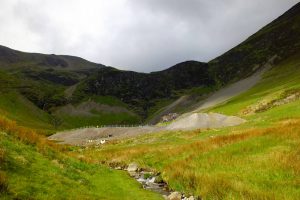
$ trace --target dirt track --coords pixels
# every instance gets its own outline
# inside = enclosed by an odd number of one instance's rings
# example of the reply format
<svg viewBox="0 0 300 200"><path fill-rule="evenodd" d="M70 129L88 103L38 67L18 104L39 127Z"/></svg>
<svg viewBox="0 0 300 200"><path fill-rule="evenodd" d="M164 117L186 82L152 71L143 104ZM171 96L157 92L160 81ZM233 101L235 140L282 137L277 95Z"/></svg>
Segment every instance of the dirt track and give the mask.
<svg viewBox="0 0 300 200"><path fill-rule="evenodd" d="M67 131L58 133L49 137L50 140L54 140L58 141L63 144L80 145L85 145L94 144L100 142L100 140L111 140L124 138L128 137L132 137L143 134L148 133L158 132L164 129L159 127L153 126L142 126L140 127L118 127L96 128L85 128Z"/></svg>
<svg viewBox="0 0 300 200"><path fill-rule="evenodd" d="M112 140L124 138L128 137L132 137L143 134L148 134L161 131L189 130L196 129L218 128L222 127L233 126L238 125L246 121L237 117L231 116L227 116L215 113L206 114L204 113L194 113L187 117L174 122L167 126L162 127L154 126L128 127L120 127L98 128L89 128L73 130L59 133L49 137L49 139L54 140L60 141L62 143L74 145L89 145L100 144L102 140Z"/></svg>

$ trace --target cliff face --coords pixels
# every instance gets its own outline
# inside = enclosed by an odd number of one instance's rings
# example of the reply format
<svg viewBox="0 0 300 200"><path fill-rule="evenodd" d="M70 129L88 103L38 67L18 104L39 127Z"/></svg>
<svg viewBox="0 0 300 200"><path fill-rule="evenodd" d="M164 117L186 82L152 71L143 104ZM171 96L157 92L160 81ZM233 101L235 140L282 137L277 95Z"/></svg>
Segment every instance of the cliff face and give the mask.
<svg viewBox="0 0 300 200"><path fill-rule="evenodd" d="M106 95L112 95L120 98L127 103L131 103L136 100L148 100L156 98L161 98L170 97L175 89L176 90L185 89L193 87L206 86L214 84L214 81L209 77L207 64L194 61L188 61L190 62L185 62L163 71L159 72L154 72L149 74L132 72L130 71L122 71L111 68L105 68L101 69L94 75L88 78L84 83L85 92L89 94Z"/></svg>

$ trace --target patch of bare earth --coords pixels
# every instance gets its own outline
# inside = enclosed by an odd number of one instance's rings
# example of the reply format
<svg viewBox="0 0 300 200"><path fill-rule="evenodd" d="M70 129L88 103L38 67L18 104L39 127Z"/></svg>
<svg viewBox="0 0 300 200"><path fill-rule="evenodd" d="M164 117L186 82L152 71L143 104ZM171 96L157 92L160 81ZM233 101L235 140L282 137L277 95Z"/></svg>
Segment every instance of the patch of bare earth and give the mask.
<svg viewBox="0 0 300 200"><path fill-rule="evenodd" d="M82 103L76 106L69 104L65 106L59 108L54 112L57 114L66 114L76 116L92 116L94 115L93 112L94 111L102 113L113 113L111 114L126 113L134 115L133 114L133 113L127 109L123 107L116 106L112 106L101 104L99 104L95 102L90 100Z"/></svg>
<svg viewBox="0 0 300 200"><path fill-rule="evenodd" d="M149 134L158 132L162 131L183 130L203 129L212 128L219 128L229 126L233 126L238 125L246 121L237 117L231 116L227 116L215 113L211 113L207 114L203 113L202 114L196 113L191 115L174 122L170 125L161 127L155 126L149 126L127 127L113 127L91 128L86 128L67 131L58 133L49 137L49 139L54 140L60 141L61 143L75 145L91 145L99 143L102 140L111 140L124 138L129 137L133 137L144 134Z"/></svg>

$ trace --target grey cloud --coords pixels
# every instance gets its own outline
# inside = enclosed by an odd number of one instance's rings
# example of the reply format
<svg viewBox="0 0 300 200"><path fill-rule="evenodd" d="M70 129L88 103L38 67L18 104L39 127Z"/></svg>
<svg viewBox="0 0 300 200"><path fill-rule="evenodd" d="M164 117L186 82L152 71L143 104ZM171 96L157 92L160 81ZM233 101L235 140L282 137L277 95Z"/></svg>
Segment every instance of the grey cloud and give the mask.
<svg viewBox="0 0 300 200"><path fill-rule="evenodd" d="M179 62L190 60L208 61L235 46L298 2L298 0L253 0L249 1L241 0L118 0L111 1L102 0L1 0L0 5L2 9L0 16L0 33L0 44L7 45L14 48L26 51L38 51L44 53L69 54L83 57L92 61L125 69L149 72L169 67Z"/></svg>

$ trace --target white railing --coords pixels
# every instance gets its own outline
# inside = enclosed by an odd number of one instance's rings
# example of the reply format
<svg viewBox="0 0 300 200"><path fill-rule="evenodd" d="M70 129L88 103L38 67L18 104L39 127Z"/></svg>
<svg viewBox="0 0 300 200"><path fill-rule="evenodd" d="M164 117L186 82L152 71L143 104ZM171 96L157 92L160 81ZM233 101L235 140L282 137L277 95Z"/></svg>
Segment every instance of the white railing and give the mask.
<svg viewBox="0 0 300 200"><path fill-rule="evenodd" d="M142 124L138 125L107 125L91 126L85 126L77 128L64 130L65 131L73 131L85 129L91 129L94 128L92 129L100 128L98 129L105 128L133 128L148 127L153 127L156 125L145 124Z"/></svg>

